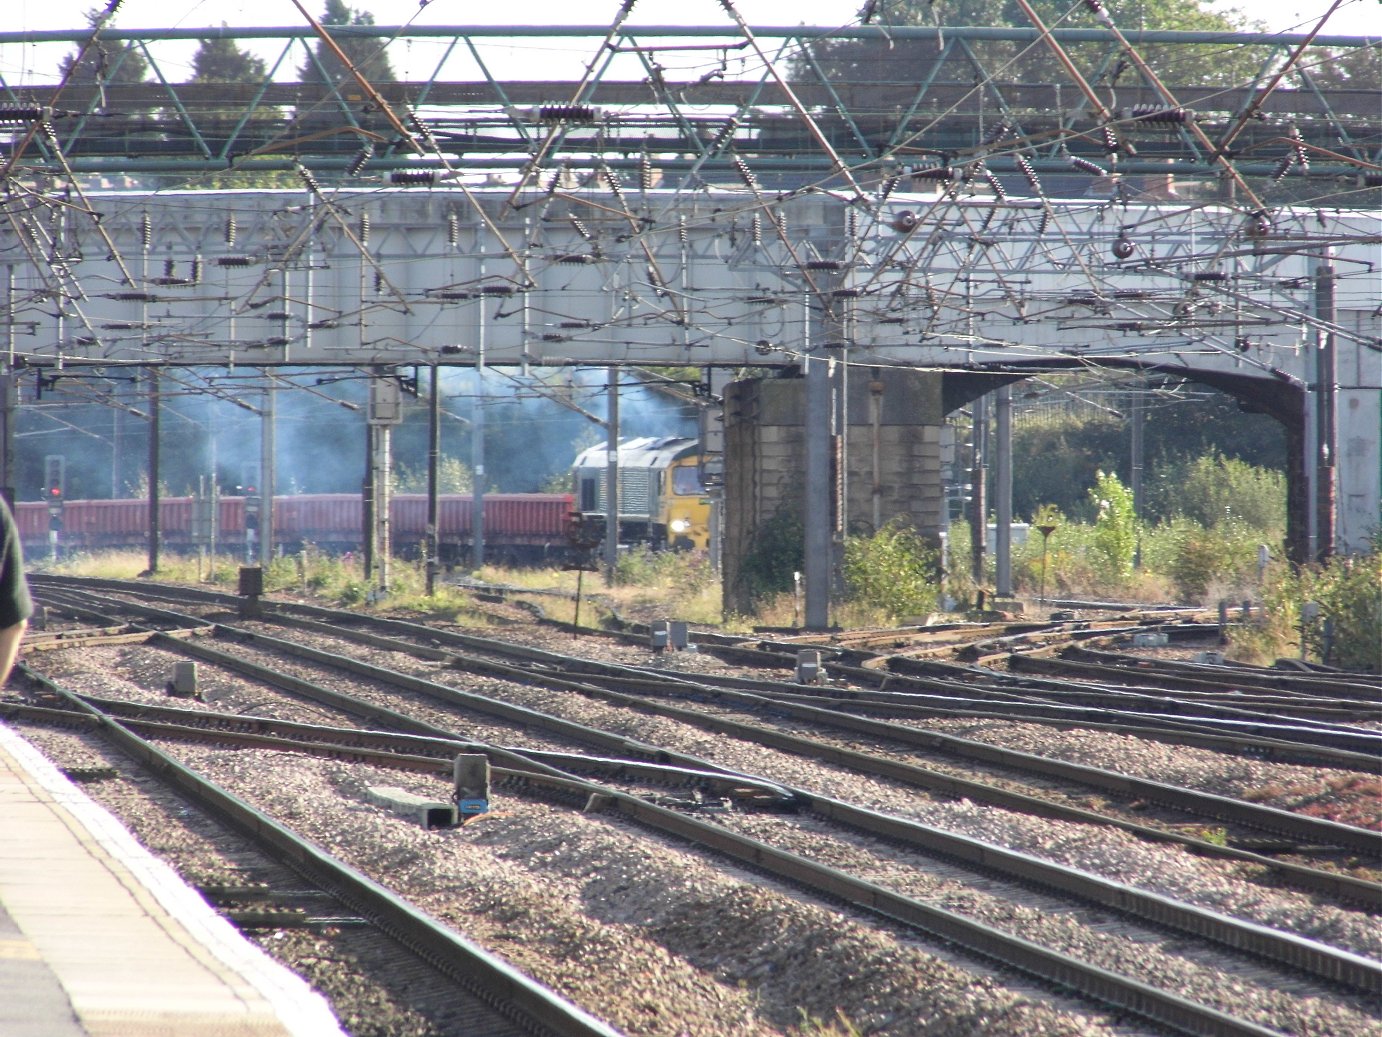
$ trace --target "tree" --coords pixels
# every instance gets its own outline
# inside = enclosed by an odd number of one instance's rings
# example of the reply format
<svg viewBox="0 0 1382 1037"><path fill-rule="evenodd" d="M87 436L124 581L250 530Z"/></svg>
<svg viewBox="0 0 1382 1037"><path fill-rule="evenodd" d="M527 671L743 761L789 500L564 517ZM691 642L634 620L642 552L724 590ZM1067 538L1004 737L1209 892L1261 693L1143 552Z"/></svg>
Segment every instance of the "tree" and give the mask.
<svg viewBox="0 0 1382 1037"><path fill-rule="evenodd" d="M373 26L373 14L352 9L342 0L327 0L325 10L319 20L350 65L345 64L324 40L317 41L311 55L299 70L301 83L325 88L325 94L315 103L297 109L294 134L303 137L333 135L343 150L357 151L362 143L353 130L358 128L387 136L393 132L388 120L379 111L366 114L373 106L349 102L346 97L360 94L355 71L375 87L397 81L384 48L384 41L376 38L362 39L332 29Z"/></svg>
<svg viewBox="0 0 1382 1037"><path fill-rule="evenodd" d="M267 66L263 59L241 49L233 39L220 37L211 39L202 39L192 61L193 74L190 83L262 83L267 77Z"/></svg>
<svg viewBox="0 0 1382 1037"><path fill-rule="evenodd" d="M397 82L382 41L376 39L358 39L346 34L333 35L334 41L353 67L372 84ZM317 41L313 56L298 72L302 82L325 82L333 86L338 86L354 78L351 72L324 41ZM329 33L333 27L360 26L374 26L374 17L370 12L353 10L342 0L327 0L324 12L319 20Z"/></svg>
<svg viewBox="0 0 1382 1037"><path fill-rule="evenodd" d="M244 50L232 38L218 37L201 40L192 62L193 75L188 82L195 86L214 86L219 88L211 93L215 100L205 103L187 104L199 133L216 154L230 160L260 147L280 132L283 117L277 108L258 108L242 127L240 123L259 87L268 79L267 65L263 59ZM199 179L195 185L209 189L286 187L298 184L293 174L281 172L257 172L238 164L236 170ZM175 113L167 113L168 119L176 118Z"/></svg>
<svg viewBox="0 0 1382 1037"><path fill-rule="evenodd" d="M1070 76L1045 41L975 41L947 38L946 29L967 26L1033 28L1032 23L1015 0L903 0L886 6L887 27L933 27L938 31L924 38L829 39L816 42L794 64L794 79L827 83L840 94L850 112L866 123L869 112L885 122L909 107L920 83L929 76L943 53L946 60L931 82L935 85L1072 84ZM1167 85L1224 85L1251 80L1260 68L1261 55L1253 48L1200 47L1141 45L1139 51ZM1203 9L1195 0L1140 0L1134 11L1115 14L1115 24L1129 36L1142 29L1229 32L1244 28L1238 20ZM1085 77L1107 98L1113 90L1140 85L1138 71L1106 41L1068 44L1064 48ZM1084 6L1063 0L1031 0L1031 6L1049 29L1099 27ZM973 104L993 102L991 93L975 90Z"/></svg>
<svg viewBox="0 0 1382 1037"><path fill-rule="evenodd" d="M59 66L59 72L65 82L71 87L103 88L111 85L142 83L148 74L148 61L132 43L109 43L97 37L94 42L63 58ZM87 23L94 31L103 26L104 10L94 9L86 12Z"/></svg>

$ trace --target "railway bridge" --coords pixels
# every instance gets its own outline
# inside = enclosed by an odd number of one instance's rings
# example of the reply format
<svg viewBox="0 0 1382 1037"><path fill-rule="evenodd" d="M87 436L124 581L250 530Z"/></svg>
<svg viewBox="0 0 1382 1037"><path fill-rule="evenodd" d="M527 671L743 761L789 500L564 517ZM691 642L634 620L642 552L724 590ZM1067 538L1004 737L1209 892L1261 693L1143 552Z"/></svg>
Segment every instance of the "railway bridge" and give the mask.
<svg viewBox="0 0 1382 1037"><path fill-rule="evenodd" d="M1218 387L1284 424L1290 460L1290 547L1296 558L1362 548L1378 525L1382 322L1378 307L1382 130L1374 89L1323 91L1310 46L1342 57L1375 54L1376 45L1353 38L1120 32L1110 24L1087 29L888 29L887 40L912 46L905 71L866 82L840 81L821 40L879 41L879 29L750 29L726 3L726 26L676 30L626 24L567 30L367 27L0 34L122 53L136 42L151 59L162 42L229 35L300 47L421 39L470 48L473 78L456 80L445 58L426 82L374 84L356 67L311 84L274 81L216 89L160 74L155 84L76 79L0 83L10 135L0 165L7 380L126 366L351 366L379 371L441 365L774 367L806 378L805 452L807 499L828 501L833 387L851 371L900 367L938 372L950 409L1005 381L1068 368L1129 368ZM587 44L585 71L567 81L502 80L483 63L483 43L500 35L568 35ZM1258 72L1215 88L1169 87L1145 55L1206 53L1259 53ZM999 44L1048 52L1069 81L1047 85L1005 81L984 47ZM829 558L829 528L808 508L808 557Z"/></svg>

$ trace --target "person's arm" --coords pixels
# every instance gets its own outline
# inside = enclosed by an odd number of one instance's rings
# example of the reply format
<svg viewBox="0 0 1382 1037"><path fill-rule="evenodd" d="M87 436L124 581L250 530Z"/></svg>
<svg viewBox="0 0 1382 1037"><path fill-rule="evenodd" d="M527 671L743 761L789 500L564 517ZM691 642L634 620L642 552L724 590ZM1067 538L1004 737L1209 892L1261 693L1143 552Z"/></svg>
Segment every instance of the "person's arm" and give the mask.
<svg viewBox="0 0 1382 1037"><path fill-rule="evenodd" d="M21 641L28 625L26 620L22 620L0 631L0 684L3 684L8 677L16 659Z"/></svg>

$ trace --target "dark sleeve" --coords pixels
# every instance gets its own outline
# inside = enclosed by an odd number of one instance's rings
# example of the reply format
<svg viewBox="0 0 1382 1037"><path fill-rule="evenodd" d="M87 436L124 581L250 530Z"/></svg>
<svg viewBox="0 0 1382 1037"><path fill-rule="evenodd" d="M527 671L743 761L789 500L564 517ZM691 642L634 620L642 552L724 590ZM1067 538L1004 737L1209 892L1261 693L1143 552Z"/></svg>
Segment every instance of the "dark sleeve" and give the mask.
<svg viewBox="0 0 1382 1037"><path fill-rule="evenodd" d="M12 514L7 506L0 499L0 524L3 528L3 543L0 547L0 629L8 628L32 616L33 608L24 571L22 552L18 531Z"/></svg>

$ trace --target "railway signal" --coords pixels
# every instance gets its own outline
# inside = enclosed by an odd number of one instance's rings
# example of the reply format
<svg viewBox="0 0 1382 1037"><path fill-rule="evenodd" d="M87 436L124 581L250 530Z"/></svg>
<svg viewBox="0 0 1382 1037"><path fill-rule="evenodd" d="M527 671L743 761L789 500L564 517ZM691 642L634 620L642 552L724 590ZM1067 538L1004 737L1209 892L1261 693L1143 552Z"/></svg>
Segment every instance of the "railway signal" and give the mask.
<svg viewBox="0 0 1382 1037"><path fill-rule="evenodd" d="M44 500L48 503L50 512L55 515L60 514L65 495L65 455L46 455L44 462Z"/></svg>

